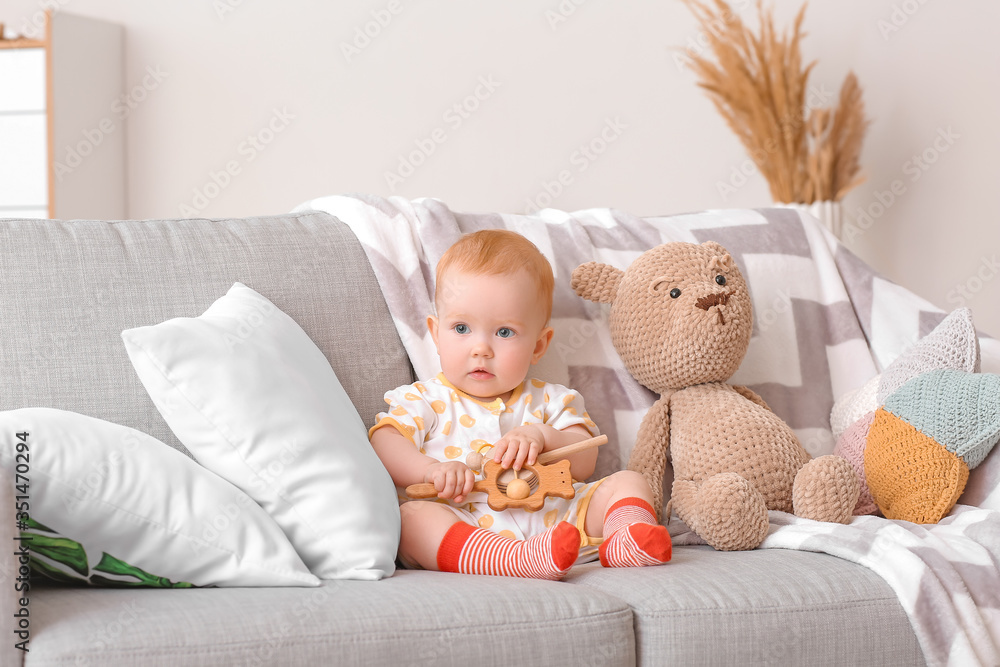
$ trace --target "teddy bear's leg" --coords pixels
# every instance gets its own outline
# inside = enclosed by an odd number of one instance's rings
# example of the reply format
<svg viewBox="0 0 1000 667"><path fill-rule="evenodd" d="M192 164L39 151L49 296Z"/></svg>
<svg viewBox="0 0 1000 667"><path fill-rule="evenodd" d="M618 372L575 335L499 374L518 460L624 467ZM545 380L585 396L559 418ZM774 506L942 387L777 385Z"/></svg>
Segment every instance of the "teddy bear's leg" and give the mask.
<svg viewBox="0 0 1000 667"><path fill-rule="evenodd" d="M699 485L692 481L676 480L672 488L673 508L684 522L710 545L716 549L729 551L754 549L762 542L768 531L768 515L764 497L751 483L736 473L719 473Z"/></svg>
<svg viewBox="0 0 1000 667"><path fill-rule="evenodd" d="M630 464L629 469L640 473L646 481L650 488L652 495L652 505L658 519L665 522L669 517L663 514L663 479L666 468L666 462L664 459L661 467L656 464L632 468Z"/></svg>
<svg viewBox="0 0 1000 667"><path fill-rule="evenodd" d="M860 493L860 484L857 474L847 460L835 455L825 455L809 461L799 470L794 480L792 497L794 514L801 517L821 521L846 524L850 522Z"/></svg>
<svg viewBox="0 0 1000 667"><path fill-rule="evenodd" d="M679 480L675 479L672 484L670 501L667 508L674 513L695 533L699 533L698 516L695 510L697 506L698 484L689 480ZM670 516L664 515L664 521L668 520Z"/></svg>
<svg viewBox="0 0 1000 667"><path fill-rule="evenodd" d="M663 521L669 519L662 514L662 486L667 463L667 450L669 446L669 394L665 394L653 405L644 417L637 435L636 443L631 453L627 469L640 473L645 478L651 489L653 500L652 505L658 518Z"/></svg>

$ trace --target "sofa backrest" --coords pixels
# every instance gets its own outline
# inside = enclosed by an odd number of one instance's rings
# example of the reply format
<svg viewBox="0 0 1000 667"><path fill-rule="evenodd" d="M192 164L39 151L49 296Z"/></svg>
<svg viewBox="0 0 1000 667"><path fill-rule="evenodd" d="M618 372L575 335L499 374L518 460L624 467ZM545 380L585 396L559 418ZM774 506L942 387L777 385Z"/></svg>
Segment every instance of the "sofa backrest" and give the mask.
<svg viewBox="0 0 1000 667"><path fill-rule="evenodd" d="M182 316L197 317L238 281L257 291L294 319L323 351L368 426L382 407L384 391L414 381L412 370L365 254L352 232L337 219L325 213L311 212L257 218L123 221L0 220L0 408L49 407L75 411L135 428L185 452L157 411L132 368L120 336L122 330Z"/></svg>

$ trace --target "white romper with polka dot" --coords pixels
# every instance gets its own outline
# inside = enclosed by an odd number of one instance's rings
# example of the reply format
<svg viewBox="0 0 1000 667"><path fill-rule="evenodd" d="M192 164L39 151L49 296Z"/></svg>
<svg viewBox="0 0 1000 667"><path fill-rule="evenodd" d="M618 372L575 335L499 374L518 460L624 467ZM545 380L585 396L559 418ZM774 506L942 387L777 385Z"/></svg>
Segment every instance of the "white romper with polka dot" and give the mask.
<svg viewBox="0 0 1000 667"><path fill-rule="evenodd" d="M400 387L385 394L388 411L379 413L369 434L384 426L393 426L425 454L439 461L457 460L464 462L470 452L485 452L509 430L519 425L544 423L558 430L579 424L584 426L594 437L600 432L585 410L582 395L561 385L528 379L515 389L506 404L499 398L488 404L454 387L441 373L436 378ZM592 492L600 484L600 480L590 483L574 482L575 496L570 499L547 497L542 510L512 509L497 512L488 506L485 493L471 493L462 505L440 499L436 501L449 505L466 522L515 539L526 539L565 519L577 527L581 534L581 560L587 559L601 539L588 537L583 529L586 511ZM397 487L400 503L408 500L403 490Z"/></svg>

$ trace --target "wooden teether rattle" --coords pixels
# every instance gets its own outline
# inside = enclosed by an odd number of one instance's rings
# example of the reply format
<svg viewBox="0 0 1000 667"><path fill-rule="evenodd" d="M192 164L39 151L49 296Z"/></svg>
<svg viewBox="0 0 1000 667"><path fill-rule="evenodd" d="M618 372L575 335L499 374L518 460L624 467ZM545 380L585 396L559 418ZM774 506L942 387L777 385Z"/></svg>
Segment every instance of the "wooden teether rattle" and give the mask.
<svg viewBox="0 0 1000 667"><path fill-rule="evenodd" d="M519 478L517 470L514 470L514 479L507 483L505 491L506 496L513 500L521 500L527 498L532 492L529 482L524 479Z"/></svg>
<svg viewBox="0 0 1000 667"><path fill-rule="evenodd" d="M573 488L569 461L561 460L551 465L547 464L575 453L607 443L607 436L600 435L554 450L540 454L535 464L524 466L522 470L534 474L533 484L514 473L514 478L506 483L505 490L498 478L505 471L499 463L489 460L483 464L484 479L476 482L472 492L486 492L488 506L495 511L502 511L508 508L525 508L536 511L541 509L547 496L572 498L575 492ZM407 496L414 499L435 498L438 492L431 483L419 483L406 487Z"/></svg>

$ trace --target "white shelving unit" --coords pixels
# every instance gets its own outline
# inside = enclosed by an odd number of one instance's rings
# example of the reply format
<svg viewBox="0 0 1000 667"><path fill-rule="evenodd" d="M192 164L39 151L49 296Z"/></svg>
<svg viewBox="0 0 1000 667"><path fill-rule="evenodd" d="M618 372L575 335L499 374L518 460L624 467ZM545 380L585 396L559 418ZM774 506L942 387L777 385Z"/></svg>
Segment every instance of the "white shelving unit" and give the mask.
<svg viewBox="0 0 1000 667"><path fill-rule="evenodd" d="M126 217L125 165L125 127L113 110L123 91L123 29L118 25L62 12L48 13L44 39L0 40L0 217L121 219Z"/></svg>

